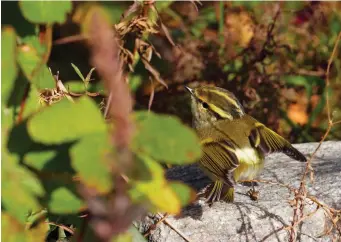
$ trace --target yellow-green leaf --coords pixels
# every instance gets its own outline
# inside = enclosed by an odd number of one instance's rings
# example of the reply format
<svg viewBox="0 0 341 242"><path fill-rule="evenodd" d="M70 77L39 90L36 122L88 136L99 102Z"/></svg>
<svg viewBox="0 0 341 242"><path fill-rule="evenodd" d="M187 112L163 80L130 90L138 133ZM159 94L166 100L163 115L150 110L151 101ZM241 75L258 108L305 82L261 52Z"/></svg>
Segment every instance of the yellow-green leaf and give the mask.
<svg viewBox="0 0 341 242"><path fill-rule="evenodd" d="M64 187L61 187L52 192L51 197L51 199L49 203L49 211L53 212L54 213L58 213L62 214L73 213L79 212L84 205L82 201L68 189Z"/></svg>
<svg viewBox="0 0 341 242"><path fill-rule="evenodd" d="M133 188L131 192L132 195L135 196L135 199L148 198L149 202L153 205L156 210L170 213L175 214L180 212L181 206L180 200L172 189L167 183L165 178L163 169L160 164L148 157L141 157L149 171L151 175L150 179L145 180L133 181Z"/></svg>
<svg viewBox="0 0 341 242"><path fill-rule="evenodd" d="M88 97L85 96L76 101L78 102L72 103L65 99L51 106L45 108L28 120L28 131L33 140L39 142L47 144L59 144L65 142L73 141L83 137L84 136L95 133L104 133L106 130L106 124L96 104Z"/></svg>
<svg viewBox="0 0 341 242"><path fill-rule="evenodd" d="M101 133L85 136L72 147L70 152L72 160L72 167L76 170L80 180L89 187L92 188L101 193L106 193L110 191L113 186L113 182L111 177L110 168L108 164L108 156L110 153L110 148L108 139L106 135Z"/></svg>
<svg viewBox="0 0 341 242"><path fill-rule="evenodd" d="M30 36L27 40L27 42L23 45L18 48L18 62L22 70L26 77L31 83L35 84L38 89L49 88L55 88L55 82L51 74L43 60L43 47L39 45L39 42L36 36Z"/></svg>
<svg viewBox="0 0 341 242"><path fill-rule="evenodd" d="M16 34L14 29L10 27L6 27L2 30L1 53L1 66L2 70L1 77L1 93L2 97L1 99L4 106L10 96L11 92L14 88L15 80L17 76L16 53Z"/></svg>
<svg viewBox="0 0 341 242"><path fill-rule="evenodd" d="M36 169L41 170L42 170L50 160L56 156L56 152L55 150L51 150L45 151L40 150L39 152L31 152L27 154L24 156L24 160L25 164Z"/></svg>
<svg viewBox="0 0 341 242"><path fill-rule="evenodd" d="M159 161L171 164L184 164L194 162L201 156L201 150L198 139L194 131L180 122L176 117L155 114L142 111L135 113L135 116L137 132L133 141L132 147L135 152L149 155Z"/></svg>
<svg viewBox="0 0 341 242"><path fill-rule="evenodd" d="M39 110L42 106L39 102L40 94L36 87L32 85L30 87L30 92L29 90L28 96L26 100L25 106L23 114L22 119L25 119L30 115L35 112Z"/></svg>
<svg viewBox="0 0 341 242"><path fill-rule="evenodd" d="M68 13L71 11L72 7L71 1L65 0L67 1L57 1L41 0L39 1L20 1L20 8L24 17L32 23L41 24L61 23L65 22Z"/></svg>
<svg viewBox="0 0 341 242"><path fill-rule="evenodd" d="M7 154L7 152L2 152L4 156L2 162L2 203L6 210L18 220L21 222L25 222L27 213L32 210L36 211L40 209L40 205L37 199L38 196L42 196L45 192L39 180L30 171L23 167L20 167L18 163L18 159L16 156Z"/></svg>
<svg viewBox="0 0 341 242"><path fill-rule="evenodd" d="M46 237L49 227L47 223L42 222L30 229L26 229L24 224L21 223L9 214L5 212L6 213L2 213L1 218L1 226L2 230L1 237L1 241L12 242L44 242L46 239Z"/></svg>
<svg viewBox="0 0 341 242"><path fill-rule="evenodd" d="M176 194L181 203L182 206L186 206L187 205L191 202L195 200L196 196L196 193L188 186L182 183L178 182L170 182L169 184L171 188Z"/></svg>

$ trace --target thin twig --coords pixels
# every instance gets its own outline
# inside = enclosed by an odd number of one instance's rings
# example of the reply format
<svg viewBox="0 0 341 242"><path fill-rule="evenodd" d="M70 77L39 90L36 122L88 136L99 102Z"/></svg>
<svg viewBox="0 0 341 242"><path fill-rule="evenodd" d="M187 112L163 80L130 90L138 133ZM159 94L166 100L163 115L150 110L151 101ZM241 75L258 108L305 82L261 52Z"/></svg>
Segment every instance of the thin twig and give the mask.
<svg viewBox="0 0 341 242"><path fill-rule="evenodd" d="M329 78L330 70L331 65L337 50L337 47L341 37L341 32L340 32L337 38L331 55L328 61L328 64L326 74L326 92L327 110L328 118L329 122L332 122L332 120L330 112L329 95L328 91L330 84Z"/></svg>
<svg viewBox="0 0 341 242"><path fill-rule="evenodd" d="M72 229L62 224L60 224L52 222L45 221L46 224L53 225L61 228L73 235L75 231Z"/></svg>
<svg viewBox="0 0 341 242"><path fill-rule="evenodd" d="M106 107L105 106L104 118L107 118L110 106L112 99L112 93L110 90L110 93L108 97Z"/></svg>
<svg viewBox="0 0 341 242"><path fill-rule="evenodd" d="M151 109L152 104L153 102L155 90L153 80L154 79L150 78L151 84L151 92L148 104L148 111L152 110Z"/></svg>
<svg viewBox="0 0 341 242"><path fill-rule="evenodd" d="M164 218L163 221L163 222L176 232L187 242L191 242L192 241L179 230L173 226L170 222L170 221L165 218L164 217L161 213L158 213L158 215L162 218L160 219Z"/></svg>
<svg viewBox="0 0 341 242"><path fill-rule="evenodd" d="M303 200L307 197L306 184L306 177L309 172L311 172L311 180L313 177L313 170L311 164L312 160L320 148L323 142L327 137L331 129L334 124L331 115L330 110L330 106L329 95L328 91L330 84L329 77L331 65L336 54L337 47L341 38L341 31L337 38L331 55L328 61L328 64L326 72L326 93L327 107L328 123L328 127L324 135L308 161L307 162L305 170L302 176L300 186L298 190L298 194L295 195L296 205L294 209L294 213L290 233L289 241L292 242L296 240L296 226L302 221L302 217L304 217L304 212L303 210L305 205ZM341 121L336 121L337 123Z"/></svg>
<svg viewBox="0 0 341 242"><path fill-rule="evenodd" d="M158 223L153 224L144 235L144 237L146 237L154 230L155 230L156 227L167 218L167 214L166 214L162 217L161 218L161 219L156 222Z"/></svg>
<svg viewBox="0 0 341 242"><path fill-rule="evenodd" d="M87 38L86 36L82 35L78 34L80 35L74 35L70 36L55 40L53 43L54 45L58 45L70 43L75 42L86 40Z"/></svg>

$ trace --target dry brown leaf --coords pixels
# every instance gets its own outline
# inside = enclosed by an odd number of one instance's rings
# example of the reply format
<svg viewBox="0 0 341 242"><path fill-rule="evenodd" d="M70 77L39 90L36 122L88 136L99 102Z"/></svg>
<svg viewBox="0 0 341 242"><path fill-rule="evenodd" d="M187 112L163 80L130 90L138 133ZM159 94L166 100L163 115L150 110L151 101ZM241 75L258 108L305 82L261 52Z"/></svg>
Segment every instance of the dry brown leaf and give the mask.
<svg viewBox="0 0 341 242"><path fill-rule="evenodd" d="M230 13L226 15L225 21L229 35L230 39L231 38L242 47L246 48L249 44L254 35L254 29L255 27L252 19L247 12L241 12L239 13Z"/></svg>

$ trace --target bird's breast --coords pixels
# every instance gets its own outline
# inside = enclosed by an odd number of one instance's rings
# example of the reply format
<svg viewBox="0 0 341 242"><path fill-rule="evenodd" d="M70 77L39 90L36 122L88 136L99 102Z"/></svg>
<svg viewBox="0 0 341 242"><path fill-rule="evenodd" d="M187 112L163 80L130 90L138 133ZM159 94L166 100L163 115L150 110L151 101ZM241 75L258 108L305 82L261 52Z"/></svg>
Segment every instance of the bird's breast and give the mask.
<svg viewBox="0 0 341 242"><path fill-rule="evenodd" d="M260 172L263 169L264 165L264 157L255 149L251 147L246 147L242 148L237 148L235 152L237 157L238 157L239 162L239 166L235 169L234 173L234 177L236 181L241 180L247 180L255 178Z"/></svg>

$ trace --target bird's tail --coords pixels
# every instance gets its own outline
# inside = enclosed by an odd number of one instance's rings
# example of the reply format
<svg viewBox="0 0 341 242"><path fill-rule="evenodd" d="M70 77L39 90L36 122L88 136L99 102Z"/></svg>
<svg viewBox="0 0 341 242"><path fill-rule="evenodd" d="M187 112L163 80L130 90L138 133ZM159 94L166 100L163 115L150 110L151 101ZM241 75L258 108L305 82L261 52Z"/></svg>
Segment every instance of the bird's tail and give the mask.
<svg viewBox="0 0 341 242"><path fill-rule="evenodd" d="M305 156L299 151L291 145L286 145L288 146L283 147L283 153L284 153L288 156L294 159L302 162L306 162L307 160Z"/></svg>

